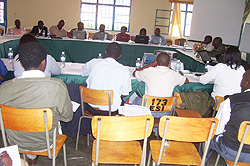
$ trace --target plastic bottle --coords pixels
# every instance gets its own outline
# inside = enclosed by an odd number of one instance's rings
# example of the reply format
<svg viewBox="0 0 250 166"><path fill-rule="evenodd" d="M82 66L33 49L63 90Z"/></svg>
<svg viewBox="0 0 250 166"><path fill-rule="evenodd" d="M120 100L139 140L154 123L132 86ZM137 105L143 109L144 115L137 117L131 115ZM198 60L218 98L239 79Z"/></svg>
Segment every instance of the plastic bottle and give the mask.
<svg viewBox="0 0 250 166"><path fill-rule="evenodd" d="M90 33L86 32L86 39L89 39L89 34Z"/></svg>
<svg viewBox="0 0 250 166"><path fill-rule="evenodd" d="M181 67L181 64L180 59L179 61L178 59L175 67L175 71L178 72L179 72Z"/></svg>
<svg viewBox="0 0 250 166"><path fill-rule="evenodd" d="M136 69L139 69L141 66L141 62L140 58L137 58L136 63Z"/></svg>
<svg viewBox="0 0 250 166"><path fill-rule="evenodd" d="M10 31L12 38L13 36L13 29L11 29L11 33Z"/></svg>
<svg viewBox="0 0 250 166"><path fill-rule="evenodd" d="M9 63L12 63L13 59L13 52L12 48L9 48L8 53Z"/></svg>
<svg viewBox="0 0 250 166"><path fill-rule="evenodd" d="M168 148L170 145L170 141L166 139L165 138L164 147L164 148Z"/></svg>
<svg viewBox="0 0 250 166"><path fill-rule="evenodd" d="M114 41L116 41L117 37L116 33L114 36Z"/></svg>
<svg viewBox="0 0 250 166"><path fill-rule="evenodd" d="M162 38L159 38L159 46L163 45L162 44Z"/></svg>
<svg viewBox="0 0 250 166"><path fill-rule="evenodd" d="M98 59L102 59L102 54L100 52L97 58Z"/></svg>
<svg viewBox="0 0 250 166"><path fill-rule="evenodd" d="M65 66L66 57L65 52L62 52L60 59L61 61L61 67L64 68Z"/></svg>
<svg viewBox="0 0 250 166"><path fill-rule="evenodd" d="M208 67L209 61L207 61L205 65L204 73L205 71L205 73L208 72Z"/></svg>
<svg viewBox="0 0 250 166"><path fill-rule="evenodd" d="M187 42L185 42L183 48L184 51L186 51L187 46Z"/></svg>
<svg viewBox="0 0 250 166"><path fill-rule="evenodd" d="M45 37L45 31L43 31L42 34L43 37Z"/></svg>
<svg viewBox="0 0 250 166"><path fill-rule="evenodd" d="M48 30L47 35L47 37L50 37L50 34Z"/></svg>
<svg viewBox="0 0 250 166"><path fill-rule="evenodd" d="M107 34L105 32L104 39L105 40L107 40Z"/></svg>

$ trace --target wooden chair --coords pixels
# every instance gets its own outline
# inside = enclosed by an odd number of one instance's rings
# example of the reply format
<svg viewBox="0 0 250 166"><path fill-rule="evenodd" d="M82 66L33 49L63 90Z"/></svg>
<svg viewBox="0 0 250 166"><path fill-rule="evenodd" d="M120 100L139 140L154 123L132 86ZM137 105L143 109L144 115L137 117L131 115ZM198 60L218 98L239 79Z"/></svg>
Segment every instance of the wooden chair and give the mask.
<svg viewBox="0 0 250 166"><path fill-rule="evenodd" d="M95 33L89 33L89 38L92 39L93 39Z"/></svg>
<svg viewBox="0 0 250 166"><path fill-rule="evenodd" d="M136 37L137 36L130 36L131 40L134 41Z"/></svg>
<svg viewBox="0 0 250 166"><path fill-rule="evenodd" d="M171 39L166 39L168 47L170 44L170 47L173 43Z"/></svg>
<svg viewBox="0 0 250 166"><path fill-rule="evenodd" d="M94 115L89 113L86 109L84 105L84 103L92 104L96 105L109 106L109 116L111 116L111 106L113 103L113 91L111 90L97 90L91 89L81 86L79 88L80 91L81 101L82 115L79 120L79 124L78 129L76 141L76 151L78 148L78 144L80 131L81 123L82 118L87 118L92 119ZM87 146L89 146L89 134L87 134ZM97 109L96 107L95 109Z"/></svg>
<svg viewBox="0 0 250 166"><path fill-rule="evenodd" d="M95 116L92 120L92 130L93 136L97 139L93 141L92 154L92 166L97 166L99 163L106 164L110 163L115 164L140 164L141 166L145 165L146 161L146 157L147 139L151 134L153 126L154 121L153 116L138 116L132 117L118 116L120 117L114 116ZM143 140L143 147L142 149L140 143L136 140Z"/></svg>
<svg viewBox="0 0 250 166"><path fill-rule="evenodd" d="M219 109L220 105L224 100L224 97L219 96L215 96L215 107L213 108L214 110L212 117L215 117L216 113Z"/></svg>
<svg viewBox="0 0 250 166"><path fill-rule="evenodd" d="M170 112L171 115L173 115L175 114L176 102L177 98L175 96L173 97L158 97L146 95L143 95L142 104L142 106L149 108L151 112L159 113ZM154 121L154 127L158 127L160 118L155 118Z"/></svg>
<svg viewBox="0 0 250 166"><path fill-rule="evenodd" d="M26 34L30 34L30 32L31 32L33 27L25 27L24 29L26 32Z"/></svg>
<svg viewBox="0 0 250 166"><path fill-rule="evenodd" d="M185 38L178 38L180 39L175 39L175 45L180 45L180 43L182 40L185 44L186 40Z"/></svg>
<svg viewBox="0 0 250 166"><path fill-rule="evenodd" d="M114 36L115 35L111 34L110 35L111 40L113 40Z"/></svg>
<svg viewBox="0 0 250 166"><path fill-rule="evenodd" d="M50 149L49 139L50 141L49 134L49 130L52 130L53 121L53 117L52 110L49 108L27 109L23 109L11 107L10 106L0 105L0 116L1 130L4 144L5 148L7 145L7 141L5 131L5 129L7 129L24 132L44 132L44 138L47 138L43 141L46 141L47 149L46 151L39 152L27 151L23 151L19 150L19 152L22 153L25 160L25 154L39 155L44 156L48 156L49 159L52 159L52 165L55 166L55 161L58 154L61 148L63 147L64 161L64 165L67 166L66 151L65 142L68 136L59 134L58 135L57 137L57 130L56 126L53 130L53 147L54 148Z"/></svg>
<svg viewBox="0 0 250 166"><path fill-rule="evenodd" d="M150 140L150 151L147 165L149 166L151 158L152 153L153 166L163 164L189 165L199 165L204 166L207 152L210 142L214 135L218 124L218 119L214 118L189 118L170 116L163 116L160 120L159 129L159 133L163 140ZM204 153L202 160L193 142L206 142L205 148ZM164 149L164 144L166 146L165 141L167 141L168 145Z"/></svg>
<svg viewBox="0 0 250 166"><path fill-rule="evenodd" d="M238 134L238 140L240 143L240 144L237 155L236 156L235 161L233 161L225 160L227 165L228 166L250 166L250 164L249 163L239 162L238 161L240 154L242 150L244 144L246 144L250 145L250 134L249 129L250 125L250 121L243 121L240 126ZM220 155L218 154L215 164L215 166L219 165L218 164L218 160L219 162Z"/></svg>

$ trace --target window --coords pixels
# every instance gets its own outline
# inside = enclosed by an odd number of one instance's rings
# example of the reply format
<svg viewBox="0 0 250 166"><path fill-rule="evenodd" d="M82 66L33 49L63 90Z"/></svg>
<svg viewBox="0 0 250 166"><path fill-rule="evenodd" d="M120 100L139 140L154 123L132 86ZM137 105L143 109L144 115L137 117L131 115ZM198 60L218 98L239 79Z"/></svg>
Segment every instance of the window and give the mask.
<svg viewBox="0 0 250 166"><path fill-rule="evenodd" d="M191 4L186 4L182 3L180 4L181 16L181 24L183 35L183 36L187 37L190 36L191 24L192 17L193 5ZM173 10L173 2L172 5L171 10L172 11L174 11ZM171 14L172 16L172 13L173 12L171 12Z"/></svg>
<svg viewBox="0 0 250 166"><path fill-rule="evenodd" d="M126 26L129 31L130 12L131 6L131 0L81 0L81 13L80 18L83 23L84 23L84 27L88 29L99 29L100 24L104 24L106 30L119 31L122 26Z"/></svg>

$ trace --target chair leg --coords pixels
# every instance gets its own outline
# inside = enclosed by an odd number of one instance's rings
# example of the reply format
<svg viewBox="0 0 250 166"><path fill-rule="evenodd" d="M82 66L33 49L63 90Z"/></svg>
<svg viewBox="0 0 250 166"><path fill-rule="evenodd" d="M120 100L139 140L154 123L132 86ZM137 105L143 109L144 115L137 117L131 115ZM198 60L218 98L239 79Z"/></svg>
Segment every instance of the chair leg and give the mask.
<svg viewBox="0 0 250 166"><path fill-rule="evenodd" d="M55 157L53 154L52 162L52 166L55 166L56 155Z"/></svg>
<svg viewBox="0 0 250 166"><path fill-rule="evenodd" d="M78 144L80 131L81 123L81 121L83 117L80 117L79 122L78 130L77 133L76 142L76 146L75 150L78 150Z"/></svg>
<svg viewBox="0 0 250 166"><path fill-rule="evenodd" d="M87 146L89 146L90 134L87 134Z"/></svg>
<svg viewBox="0 0 250 166"><path fill-rule="evenodd" d="M63 150L64 162L64 166L67 166L67 162L66 151L66 146L64 142L63 146Z"/></svg>
<svg viewBox="0 0 250 166"><path fill-rule="evenodd" d="M156 166L156 164L153 160L152 163L153 161L153 166Z"/></svg>
<svg viewBox="0 0 250 166"><path fill-rule="evenodd" d="M23 153L23 158L26 162L26 155L27 154Z"/></svg>
<svg viewBox="0 0 250 166"><path fill-rule="evenodd" d="M149 150L148 161L147 162L147 166L151 165L150 164L151 158L151 150Z"/></svg>
<svg viewBox="0 0 250 166"><path fill-rule="evenodd" d="M215 162L215 166L217 166L220 158L220 155L218 154Z"/></svg>
<svg viewBox="0 0 250 166"><path fill-rule="evenodd" d="M95 166L95 162L92 161L92 166Z"/></svg>

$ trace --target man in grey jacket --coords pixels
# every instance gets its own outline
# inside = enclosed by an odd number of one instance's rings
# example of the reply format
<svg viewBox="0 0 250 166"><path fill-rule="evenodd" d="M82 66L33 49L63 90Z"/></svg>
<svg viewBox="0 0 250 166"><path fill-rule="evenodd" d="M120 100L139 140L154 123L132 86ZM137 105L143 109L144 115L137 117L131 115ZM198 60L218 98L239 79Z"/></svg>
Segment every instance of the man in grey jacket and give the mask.
<svg viewBox="0 0 250 166"><path fill-rule="evenodd" d="M0 87L0 104L6 105L19 108L44 108L48 107L52 108L53 116L53 130L57 125L58 121L70 122L73 116L72 106L66 85L64 84L62 80L56 78L46 77L43 72L46 66L46 59L47 53L45 49L41 44L36 42L26 43L20 47L19 55L19 59L21 63L25 70L20 78L15 78L4 83ZM20 132L6 129L6 131L9 143L12 145L17 144L20 150L42 151L46 149L46 144L44 138L44 133ZM36 159L36 156L26 156L31 159ZM52 129L49 134L52 135ZM51 145L53 140L50 140Z"/></svg>

